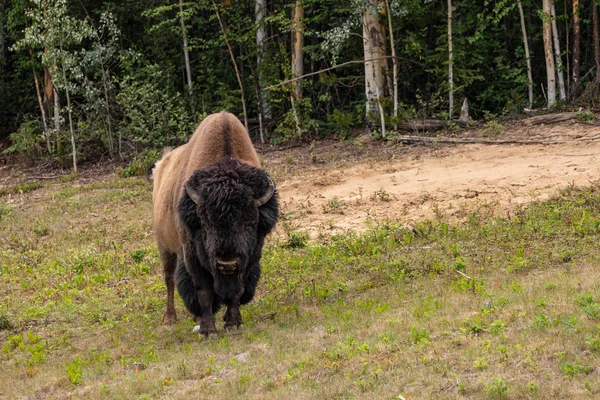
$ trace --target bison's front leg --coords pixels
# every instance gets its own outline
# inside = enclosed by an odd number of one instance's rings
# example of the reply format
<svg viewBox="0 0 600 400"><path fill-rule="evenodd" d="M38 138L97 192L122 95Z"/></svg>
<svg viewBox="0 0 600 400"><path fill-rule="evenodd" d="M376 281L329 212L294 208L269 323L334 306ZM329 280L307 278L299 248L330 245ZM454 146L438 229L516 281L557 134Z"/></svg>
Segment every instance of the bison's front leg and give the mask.
<svg viewBox="0 0 600 400"><path fill-rule="evenodd" d="M204 335L216 334L217 332L215 324L214 316L212 311L213 307L214 296L214 290L211 288L205 288L198 290L198 299L201 309L201 316L196 318L196 322L199 322L200 326L198 333Z"/></svg>
<svg viewBox="0 0 600 400"><path fill-rule="evenodd" d="M240 310L240 299L243 293L243 290L240 294L233 299L227 304L227 308L223 318L225 322L225 329L228 330L234 327L239 328L243 322Z"/></svg>

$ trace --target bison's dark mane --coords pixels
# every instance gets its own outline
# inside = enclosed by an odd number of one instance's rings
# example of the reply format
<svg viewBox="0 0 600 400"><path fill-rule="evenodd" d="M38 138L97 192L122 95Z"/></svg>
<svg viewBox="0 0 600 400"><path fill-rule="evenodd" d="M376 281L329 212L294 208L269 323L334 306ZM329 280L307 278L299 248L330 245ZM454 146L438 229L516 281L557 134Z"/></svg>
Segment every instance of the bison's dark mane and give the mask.
<svg viewBox="0 0 600 400"><path fill-rule="evenodd" d="M237 293L238 279L243 283L244 291L239 304L246 304L252 299L260 276L260 259L265 236L271 231L277 222L278 210L277 192L264 204L258 208L258 224L256 230L256 247L250 252L247 267L242 276L235 278L223 278L213 276L207 268L210 261L203 243L199 236L202 230L201 206L214 222L225 225L230 224L237 219L244 218L244 213L250 212L253 205L252 200L260 197L268 190L270 182L267 173L262 170L228 158L223 158L214 164L194 171L188 182L200 193L201 205L199 206L192 200L186 190L183 191L178 207L179 217L190 236L194 237L193 241L197 257L200 262L198 266L185 265L180 255L175 278L178 291L189 311L198 316L202 315L196 292L199 288L194 287L189 269L197 268L194 273L203 276L202 281L209 286L217 285L213 305L213 314L224 303L228 303L228 293Z"/></svg>

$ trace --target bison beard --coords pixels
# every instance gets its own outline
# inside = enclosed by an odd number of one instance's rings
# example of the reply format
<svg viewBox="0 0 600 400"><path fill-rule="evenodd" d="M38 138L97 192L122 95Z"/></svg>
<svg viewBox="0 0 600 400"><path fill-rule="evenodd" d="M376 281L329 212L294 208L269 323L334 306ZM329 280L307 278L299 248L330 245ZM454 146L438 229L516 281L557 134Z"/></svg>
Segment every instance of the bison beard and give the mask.
<svg viewBox="0 0 600 400"><path fill-rule="evenodd" d="M252 300L260 274L260 260L265 237L273 228L276 223L278 214L278 204L276 191L265 204L258 207L253 203L271 189L272 182L264 171L231 159L224 158L209 166L196 170L188 180L178 207L179 217L185 230L182 240L182 250L179 255L175 275L176 287L187 309L192 313L199 324L201 334L216 333L214 315L223 304L228 305L224 317L226 329L240 326L242 322L239 306ZM232 262L228 260L237 260L235 273L226 274L219 268Z"/></svg>

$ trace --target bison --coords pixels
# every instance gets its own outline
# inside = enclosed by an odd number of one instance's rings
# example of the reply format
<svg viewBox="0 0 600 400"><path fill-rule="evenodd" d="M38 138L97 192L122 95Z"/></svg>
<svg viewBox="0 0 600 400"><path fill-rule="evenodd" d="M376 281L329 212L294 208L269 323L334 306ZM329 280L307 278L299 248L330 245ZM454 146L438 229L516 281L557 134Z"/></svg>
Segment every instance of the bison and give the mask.
<svg viewBox="0 0 600 400"><path fill-rule="evenodd" d="M153 201L154 205L153 225L164 273L167 290L167 304L162 323L167 324L177 320L174 304L174 286L199 325L195 331L205 335L216 333L214 315L224 303L227 307L224 317L225 329L242 325L240 306L252 300L261 272L260 261L265 237L275 226L278 216L277 193L273 181L261 167L257 154L243 125L234 115L223 111L205 118L187 143L167 153L156 164L153 171Z"/></svg>

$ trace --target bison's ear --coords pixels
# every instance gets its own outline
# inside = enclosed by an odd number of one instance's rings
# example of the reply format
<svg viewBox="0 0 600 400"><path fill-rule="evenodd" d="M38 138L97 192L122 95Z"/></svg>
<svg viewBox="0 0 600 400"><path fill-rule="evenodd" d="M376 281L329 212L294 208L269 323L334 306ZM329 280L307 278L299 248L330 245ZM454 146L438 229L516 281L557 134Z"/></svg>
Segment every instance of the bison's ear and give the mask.
<svg viewBox="0 0 600 400"><path fill-rule="evenodd" d="M268 187L266 191L262 196L257 199L253 199L253 203L255 207L259 207L263 205L270 200L273 195L275 190L275 186L273 181L272 180L268 175L267 177L269 186Z"/></svg>
<svg viewBox="0 0 600 400"><path fill-rule="evenodd" d="M192 178L189 178L185 185L185 189L189 197L193 200L195 204L199 205L200 203L200 196L196 189L192 187L191 182L190 182Z"/></svg>

